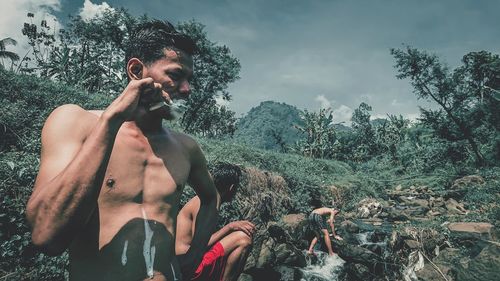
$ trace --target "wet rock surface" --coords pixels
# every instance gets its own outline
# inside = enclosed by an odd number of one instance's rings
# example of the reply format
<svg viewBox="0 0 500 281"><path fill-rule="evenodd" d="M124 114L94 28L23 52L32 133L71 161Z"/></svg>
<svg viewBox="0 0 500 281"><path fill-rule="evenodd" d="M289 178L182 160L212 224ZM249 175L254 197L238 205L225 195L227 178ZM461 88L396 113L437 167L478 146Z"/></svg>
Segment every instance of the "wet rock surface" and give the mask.
<svg viewBox="0 0 500 281"><path fill-rule="evenodd" d="M268 222L255 239L254 248L245 268L245 274L240 277L239 281L260 280L429 280L497 280L500 275L500 245L497 227L489 223L459 221L470 212L463 200L468 189L485 183L480 176L468 176L455 181L448 190L437 192L425 186L396 187L387 192L387 197L383 199L366 198L359 201L353 212L340 212L334 223L336 231L344 240L338 240L330 236L335 256L328 261L324 241L319 241L315 251L318 256L307 255L306 251L313 236L308 227L307 214L289 214L274 222ZM451 223L436 224L435 219L453 218ZM429 223L429 227L423 226L411 226L415 223Z"/></svg>

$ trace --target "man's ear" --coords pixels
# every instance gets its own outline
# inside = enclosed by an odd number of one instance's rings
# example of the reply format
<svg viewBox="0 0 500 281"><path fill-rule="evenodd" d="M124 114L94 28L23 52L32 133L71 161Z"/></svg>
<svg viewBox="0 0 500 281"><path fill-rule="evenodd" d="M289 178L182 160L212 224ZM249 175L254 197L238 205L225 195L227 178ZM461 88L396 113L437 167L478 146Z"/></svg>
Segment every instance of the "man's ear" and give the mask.
<svg viewBox="0 0 500 281"><path fill-rule="evenodd" d="M135 58L132 58L128 61L127 66L127 74L130 80L139 80L143 78L144 72L143 74L144 69L144 65L139 59Z"/></svg>

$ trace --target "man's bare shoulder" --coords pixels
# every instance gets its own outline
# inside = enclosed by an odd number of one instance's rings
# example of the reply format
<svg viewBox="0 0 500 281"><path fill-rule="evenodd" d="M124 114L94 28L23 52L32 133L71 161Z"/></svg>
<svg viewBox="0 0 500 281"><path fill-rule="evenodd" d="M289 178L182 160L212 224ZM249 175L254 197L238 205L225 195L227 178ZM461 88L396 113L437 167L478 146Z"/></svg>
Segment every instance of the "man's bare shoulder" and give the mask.
<svg viewBox="0 0 500 281"><path fill-rule="evenodd" d="M66 120L81 119L82 122L96 121L102 112L103 111L91 110L86 110L79 106L75 104L66 104L58 107L52 111L48 118L46 122L53 122L60 119Z"/></svg>
<svg viewBox="0 0 500 281"><path fill-rule="evenodd" d="M79 106L74 104L66 104L60 106L53 110L45 122L42 134L49 134L53 135L68 134L75 131L88 132L94 125L97 121L99 117L97 114L87 111Z"/></svg>
<svg viewBox="0 0 500 281"><path fill-rule="evenodd" d="M196 140L192 137L186 134L178 132L175 132L171 131L171 135L175 140L178 143L183 147L183 150L187 152L189 156L192 161L199 161L203 154L201 149L199 145Z"/></svg>
<svg viewBox="0 0 500 281"><path fill-rule="evenodd" d="M313 211L315 213L322 215L331 214L333 211L333 209L325 207L320 207L322 208L318 208Z"/></svg>
<svg viewBox="0 0 500 281"><path fill-rule="evenodd" d="M199 147L199 146L195 139L191 136L184 133L173 131L171 131L171 134L173 138L184 146L189 149L193 149Z"/></svg>

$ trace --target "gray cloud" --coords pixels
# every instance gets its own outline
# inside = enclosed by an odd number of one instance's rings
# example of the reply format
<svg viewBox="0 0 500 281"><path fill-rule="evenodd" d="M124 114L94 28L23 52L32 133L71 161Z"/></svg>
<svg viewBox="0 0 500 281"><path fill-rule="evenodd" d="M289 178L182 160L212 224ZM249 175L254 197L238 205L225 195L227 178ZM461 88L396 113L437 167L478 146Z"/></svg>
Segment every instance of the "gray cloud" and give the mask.
<svg viewBox="0 0 500 281"><path fill-rule="evenodd" d="M147 14L153 17L167 18L175 22L194 19L205 24L210 38L229 47L242 64L241 79L228 88L234 97L229 106L240 115L265 100L272 100L286 103L311 110L317 110L321 104L314 99L321 95L326 100L350 109L356 108L363 101L373 106L372 116L384 116L388 113L414 117L418 112L418 105L429 106L425 101L419 101L414 95L408 81L400 81L395 78L394 59L390 56L389 49L401 47L403 43L437 54L452 67L458 66L462 56L470 51L485 50L500 53L500 16L500 1L494 0L473 1L463 0L421 1L401 0L343 1L318 0L308 1L290 0L286 1L258 0L235 1L155 0L144 1L126 0L108 0L109 5L116 8L123 6L136 15ZM61 14L76 11L83 6L83 1L63 1ZM104 2L95 0L96 5Z"/></svg>

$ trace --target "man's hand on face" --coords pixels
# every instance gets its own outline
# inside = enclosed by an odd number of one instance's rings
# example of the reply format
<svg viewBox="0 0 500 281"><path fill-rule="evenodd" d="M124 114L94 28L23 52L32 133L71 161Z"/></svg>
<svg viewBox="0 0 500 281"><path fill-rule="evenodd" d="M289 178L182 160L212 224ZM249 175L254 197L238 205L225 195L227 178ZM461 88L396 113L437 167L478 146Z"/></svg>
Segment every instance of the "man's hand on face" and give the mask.
<svg viewBox="0 0 500 281"><path fill-rule="evenodd" d="M228 226L231 231L231 232L238 231L242 231L250 237L252 237L254 232L255 232L255 225L248 221L244 220L240 221L237 221L229 223Z"/></svg>
<svg viewBox="0 0 500 281"><path fill-rule="evenodd" d="M138 114L140 110L146 112L147 110L145 106L139 103L141 97L147 93L153 92L162 93L162 88L160 83L154 83L152 78L148 77L143 79L137 80L131 80L120 96L115 99L108 107L105 112L110 115L110 116L122 121L129 121L134 119Z"/></svg>

